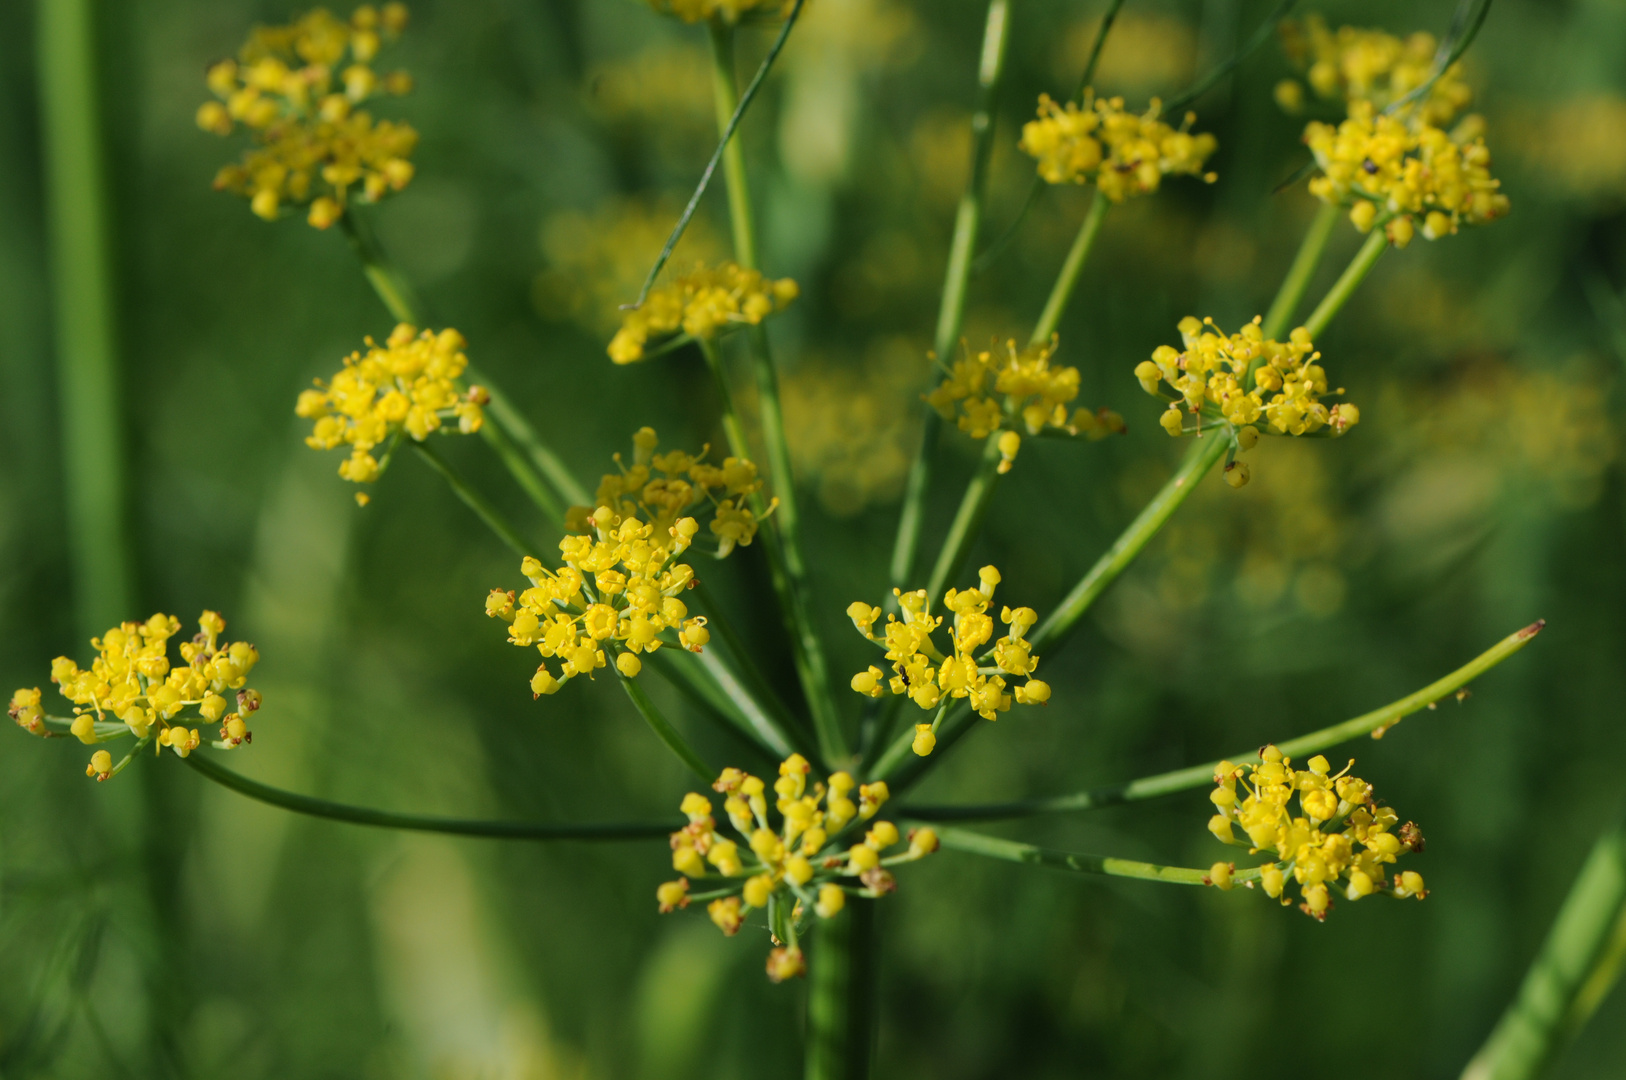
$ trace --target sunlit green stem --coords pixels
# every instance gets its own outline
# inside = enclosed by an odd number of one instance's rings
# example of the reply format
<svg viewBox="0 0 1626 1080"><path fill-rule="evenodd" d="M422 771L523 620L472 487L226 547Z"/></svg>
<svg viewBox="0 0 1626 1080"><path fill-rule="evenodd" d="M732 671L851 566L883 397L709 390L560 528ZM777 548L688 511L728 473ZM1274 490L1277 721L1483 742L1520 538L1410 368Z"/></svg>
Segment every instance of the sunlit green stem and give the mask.
<svg viewBox="0 0 1626 1080"><path fill-rule="evenodd" d="M1207 885L1209 870L1165 866L1151 863L1087 854L1063 852L953 828L941 828L936 831L944 849L1013 862L1045 866L1079 873L1146 880L1185 885ZM1259 880L1261 867L1236 868L1232 880L1239 884Z"/></svg>
<svg viewBox="0 0 1626 1080"><path fill-rule="evenodd" d="M1263 322L1262 329L1264 338L1279 340L1290 327L1290 323L1319 265L1333 230L1343 215L1343 209L1334 203L1323 203L1314 218Z"/></svg>
<svg viewBox="0 0 1626 1080"><path fill-rule="evenodd" d="M770 558L779 564L784 587L778 590L792 638L798 672L813 720L821 752L827 760L845 760L849 752L839 713L829 691L828 666L821 637L812 618L806 565L800 546L799 509L794 476L784 428L777 378L765 327L749 326L747 333L758 398L758 412L767 460L767 472L779 505L762 530L768 539ZM754 223L742 145L737 133L725 146L722 158L737 262L748 269L758 266ZM733 27L717 18L709 22L713 61L713 84L719 134L725 134L738 102ZM748 457L743 436L733 452ZM722 384L721 368L713 365Z"/></svg>
<svg viewBox="0 0 1626 1080"><path fill-rule="evenodd" d="M1076 288L1079 277L1093 246L1111 202L1097 190L1092 199L1091 205L1070 249L1030 339L1031 344L1044 344L1054 334Z"/></svg>
<svg viewBox="0 0 1626 1080"><path fill-rule="evenodd" d="M967 487L931 574L928 585L928 600L933 606L941 599L949 581L960 570L971 544L980 531L999 478L998 469L1001 459L998 443L1000 432L993 432L985 441L982 456Z"/></svg>
<svg viewBox="0 0 1626 1080"><path fill-rule="evenodd" d="M627 694L637 710L657 736L700 780L709 785L717 778L718 770L712 767L694 751L654 704L636 678L629 678L621 674L612 657L610 663Z"/></svg>
<svg viewBox="0 0 1626 1080"><path fill-rule="evenodd" d="M775 734L763 720L747 717L747 708L762 712L738 681L709 648L697 656L667 645L644 659L645 667L651 667L689 699L708 720L745 739L766 756L782 758L790 752L771 741Z"/></svg>
<svg viewBox="0 0 1626 1080"><path fill-rule="evenodd" d="M1583 1026L1619 977L1626 954L1626 826L1618 822L1598 839L1569 893L1541 949L1527 973L1513 1002L1463 1073L1462 1080L1536 1080Z"/></svg>
<svg viewBox="0 0 1626 1080"><path fill-rule="evenodd" d="M1142 778L1131 782L1065 795L993 804L958 806L908 807L902 813L926 820L988 821L1085 810L1138 801L1211 786L1217 761ZM1524 647L1545 625L1540 621L1508 636L1467 664L1406 697L1352 719L1277 744L1284 754L1297 758L1324 750L1359 737L1385 731L1407 716L1431 706L1459 690ZM1256 750L1246 750L1226 760L1241 761L1253 758Z"/></svg>
<svg viewBox="0 0 1626 1080"><path fill-rule="evenodd" d="M764 527L758 535L765 545L771 580L780 604L786 630L791 640L793 661L813 720L820 754L827 763L844 760L847 755L846 744L828 693L827 673L820 644L811 630L810 614L803 595L790 579L779 535ZM749 446L730 391L721 356L715 340L701 339L700 344L722 401L722 425L731 453L739 457L749 457ZM751 510L760 519L768 515L769 507L758 492L750 497Z"/></svg>
<svg viewBox="0 0 1626 1080"><path fill-rule="evenodd" d="M792 747L803 741L802 728L776 691L759 669L747 647L708 588L702 584L696 584L695 592L707 616L707 626L733 660L741 693L738 703L760 736L779 749L780 757L788 756Z"/></svg>
<svg viewBox="0 0 1626 1080"><path fill-rule="evenodd" d="M535 555L535 546L524 539L523 535L480 493L468 485L430 444L408 439L409 444L449 485L461 501L478 515L492 532L520 556Z"/></svg>
<svg viewBox="0 0 1626 1080"><path fill-rule="evenodd" d="M1318 337L1362 282L1389 245L1385 231L1381 227L1374 228L1351 262L1304 324L1312 339Z"/></svg>
<svg viewBox="0 0 1626 1080"><path fill-rule="evenodd" d="M811 935L805 1069L806 1080L865 1080L869 1075L874 1035L876 956L875 900L851 898L844 911L833 919L818 920Z"/></svg>
<svg viewBox="0 0 1626 1080"><path fill-rule="evenodd" d="M81 632L87 636L132 616L133 592L127 537L124 428L117 357L114 288L98 88L94 8L92 0L54 0L37 5L38 65L56 360L62 426L64 483L76 614Z"/></svg>
<svg viewBox="0 0 1626 1080"><path fill-rule="evenodd" d="M206 778L250 798L297 813L350 823L406 830L498 839L533 840L620 840L664 838L679 825L678 821L610 823L535 823L458 819L387 811L333 802L269 786L224 768L207 753L199 751L187 756L186 763Z"/></svg>
<svg viewBox="0 0 1626 1080"><path fill-rule="evenodd" d="M994 130L994 108L1003 73L1009 18L1009 0L992 0L987 11L979 68L977 100L972 119L972 158L969 182L958 206L934 339L934 353L939 363L948 364L960 335L974 253L982 219ZM889 570L891 584L898 589L909 589L920 544L925 500L929 488L941 418L929 407L924 414L919 442L907 479Z"/></svg>
<svg viewBox="0 0 1626 1080"><path fill-rule="evenodd" d="M592 500L560 458L540 440L532 426L513 406L503 391L483 372L472 365L464 371L466 380L484 387L491 399L485 411L489 422L480 432L519 484L556 526L564 524L560 496L568 505L587 505ZM339 219L371 286L393 318L424 329L423 309L412 287L367 228L351 210Z"/></svg>

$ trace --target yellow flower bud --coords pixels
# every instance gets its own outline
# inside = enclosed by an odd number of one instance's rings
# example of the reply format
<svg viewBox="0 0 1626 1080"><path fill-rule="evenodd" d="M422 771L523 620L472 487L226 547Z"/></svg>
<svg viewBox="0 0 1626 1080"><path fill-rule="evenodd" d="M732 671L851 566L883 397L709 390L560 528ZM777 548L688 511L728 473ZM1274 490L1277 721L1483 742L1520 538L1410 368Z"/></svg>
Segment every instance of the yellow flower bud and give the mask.
<svg viewBox="0 0 1626 1080"><path fill-rule="evenodd" d="M1207 876L1207 883L1212 885L1224 891L1229 891L1233 886L1234 865L1226 862L1216 862L1211 868Z"/></svg>
<svg viewBox="0 0 1626 1080"><path fill-rule="evenodd" d="M911 749L918 756L929 756L935 747L936 737L932 730L932 725L928 723L916 724Z"/></svg>
<svg viewBox="0 0 1626 1080"><path fill-rule="evenodd" d="M742 896L743 901L746 906L759 908L766 907L773 891L774 883L772 877L764 874L759 874L748 879L743 887Z"/></svg>
<svg viewBox="0 0 1626 1080"><path fill-rule="evenodd" d="M90 761L87 766L86 775L93 777L100 781L108 779L111 773L113 763L110 753L105 750L98 750L92 754Z"/></svg>
<svg viewBox="0 0 1626 1080"><path fill-rule="evenodd" d="M616 666L622 675L628 678L636 677L641 670L641 662L637 655L630 652L622 652L617 656Z"/></svg>
<svg viewBox="0 0 1626 1080"><path fill-rule="evenodd" d="M845 892L840 886L833 883L826 883L820 887L814 909L816 914L823 919L832 918L845 907Z"/></svg>

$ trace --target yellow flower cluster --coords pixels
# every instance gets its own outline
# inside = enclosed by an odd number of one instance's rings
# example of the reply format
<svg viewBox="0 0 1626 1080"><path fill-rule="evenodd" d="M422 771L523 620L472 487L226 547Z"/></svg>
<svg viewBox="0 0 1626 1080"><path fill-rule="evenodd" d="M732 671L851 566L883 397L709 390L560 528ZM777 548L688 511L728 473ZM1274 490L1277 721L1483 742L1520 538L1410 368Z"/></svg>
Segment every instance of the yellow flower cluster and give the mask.
<svg viewBox="0 0 1626 1080"><path fill-rule="evenodd" d="M724 558L737 546L750 546L761 524L747 504L748 498L763 488L755 464L748 459L727 457L719 467L705 461L709 446L697 456L678 450L657 454L658 434L646 425L633 434L634 458L629 468L619 454L613 455L620 471L602 475L595 497L596 508L606 508L623 518L638 518L652 526L654 537L669 537L689 509L711 507L710 531L718 543L717 557ZM589 534L595 531L596 509L588 507L571 507L567 513L566 526L570 532Z"/></svg>
<svg viewBox="0 0 1626 1080"><path fill-rule="evenodd" d="M1429 240L1456 232L1461 224L1480 225L1507 215L1511 203L1490 173L1491 156L1483 138L1484 122L1477 116L1469 116L1450 133L1429 124L1377 113L1370 101L1352 101L1348 118L1337 126L1318 122L1308 124L1304 137L1321 172L1308 184L1311 193L1326 203L1350 206L1350 221L1363 233L1382 222L1396 247L1406 247L1418 230Z"/></svg>
<svg viewBox="0 0 1626 1080"><path fill-rule="evenodd" d="M1069 101L1064 107L1043 93L1039 98L1038 119L1025 123L1019 147L1038 161L1038 174L1049 183L1094 183L1100 193L1115 203L1156 191L1165 175L1195 175L1210 183L1217 177L1212 173L1203 174L1203 166L1218 146L1212 133L1192 134L1188 131L1196 116L1188 112L1177 130L1160 119L1161 105L1155 98L1143 116L1125 112L1123 98L1098 99L1087 89L1083 105Z"/></svg>
<svg viewBox="0 0 1626 1080"><path fill-rule="evenodd" d="M410 159L418 134L407 124L379 121L358 106L380 92L396 95L409 93L413 81L404 71L379 76L371 65L385 37L395 38L407 23L407 10L400 2L377 7L360 5L346 23L320 7L283 26L255 28L236 59L223 60L209 68L206 81L217 99L200 106L195 119L202 129L226 137L240 124L252 131L256 146L216 175L214 187L249 197L252 212L266 220L276 219L283 203L310 204L307 221L314 227L326 229L341 217L353 187L360 186L362 201L376 202L389 192L402 190L414 176Z"/></svg>
<svg viewBox="0 0 1626 1080"><path fill-rule="evenodd" d="M1353 762L1334 775L1324 755L1310 758L1307 769L1297 771L1275 745L1260 750L1260 763L1242 766L1222 761L1215 772L1216 787L1210 797L1218 812L1209 821L1209 830L1225 844L1250 845L1250 853L1270 852L1278 860L1261 868L1260 883L1267 895L1291 903L1284 895L1287 873L1301 886L1301 910L1321 921L1332 907L1332 888L1338 888L1351 902L1380 891L1399 898L1427 896L1422 876L1412 870L1394 874L1391 881L1386 870L1402 854L1425 849L1421 831L1411 821L1402 825L1394 809L1375 803L1370 783L1348 774ZM1233 864L1217 862L1209 874L1209 883L1226 890L1232 886ZM1288 807L1295 795L1300 803L1297 817ZM1247 836L1244 842L1233 835L1237 827Z"/></svg>
<svg viewBox="0 0 1626 1080"><path fill-rule="evenodd" d="M993 667L982 666L976 653L992 639L996 622L988 613L1001 574L991 565L979 570L979 588L967 590L948 589L942 605L955 616L950 634L952 655L941 652L931 637L944 618L929 616L927 591L895 592L903 617L889 614L880 636L873 629L882 609L856 601L846 611L864 637L882 647L894 673L888 680L880 667L872 665L851 678L852 690L879 699L888 689L895 695L906 695L923 710L931 710L951 699L967 699L972 709L988 720L994 720L1014 702L1026 705L1046 703L1051 693L1049 685L1033 676L1038 660L1024 634L1039 621L1032 608L1003 608L999 620L1010 628L984 659L992 659ZM936 724L917 724L913 748L916 755L928 756L936 745ZM1009 693L1004 675L1026 678L1026 682Z"/></svg>
<svg viewBox="0 0 1626 1080"><path fill-rule="evenodd" d="M712 338L724 329L739 325L757 325L768 315L783 309L800 294L797 284L789 279L770 280L755 270L744 269L729 261L712 268L701 266L663 287L652 290L641 307L626 314L621 327L608 346L607 353L616 364L628 364L644 359L649 339L672 336L680 331L694 338Z"/></svg>
<svg viewBox="0 0 1626 1080"><path fill-rule="evenodd" d="M1437 48L1436 38L1422 31L1403 39L1380 30L1344 26L1333 32L1321 17L1312 15L1302 24L1286 20L1282 25L1283 44L1290 60L1304 73L1306 80L1319 98L1346 101L1364 100L1382 109L1422 86L1432 74ZM1416 108L1423 123L1444 126L1472 102L1473 92L1462 78L1460 62L1445 70ZM1303 87L1296 80L1286 80L1276 88L1277 102L1292 113L1303 106Z"/></svg>
<svg viewBox="0 0 1626 1080"><path fill-rule="evenodd" d="M1185 351L1164 345L1136 367L1135 376L1149 395L1169 397L1160 387L1166 383L1175 393L1160 422L1172 437L1201 428L1204 418L1231 424L1239 449L1249 450L1257 443L1262 419L1267 432L1300 436L1326 430L1339 436L1360 421L1359 409L1349 402L1329 407L1320 399L1329 393L1326 376L1307 331L1302 326L1292 331L1286 343L1264 338L1258 316L1238 333L1226 336L1211 320L1188 316L1178 323ZM1226 480L1238 488L1247 482L1247 466L1234 462L1227 466ZM1196 419L1192 429L1184 425L1188 414Z"/></svg>
<svg viewBox="0 0 1626 1080"><path fill-rule="evenodd" d="M924 398L945 420L956 419L959 428L977 439L987 438L994 431L1004 429L999 442L1001 457L999 473L1008 472L1022 444L1017 422L1032 436L1048 430L1096 440L1127 430L1123 420L1115 411L1076 409L1070 417L1066 405L1077 397L1080 374L1075 367L1050 365L1057 343L1053 340L1018 351L1014 340L1007 341L1005 355L996 357L994 351L969 352L946 371L943 380Z"/></svg>
<svg viewBox="0 0 1626 1080"><path fill-rule="evenodd" d="M180 645L181 666L171 665L167 642L182 626L176 617L157 613L144 623L127 622L90 641L100 654L86 670L65 656L52 661L51 680L75 707L67 731L90 746L132 733L143 745L153 739L184 757L200 745L200 734L181 720L182 711L195 706L197 719L222 725L215 747L228 750L251 740L246 720L261 707L261 694L246 687L246 677L258 661L258 651L247 642L222 643L225 622L217 613L205 610L199 620L200 632ZM50 733L38 688L17 690L7 712L23 729L42 736ZM117 771L107 750L96 750L87 767L87 775L104 781ZM228 693L234 693L238 711L228 713Z"/></svg>
<svg viewBox="0 0 1626 1080"><path fill-rule="evenodd" d="M743 17L749 15L777 16L788 12L791 6L790 0L648 0L651 6L657 13L675 16L690 24L715 19L731 24L736 23Z"/></svg>
<svg viewBox="0 0 1626 1080"><path fill-rule="evenodd" d="M751 909L766 909L770 931L780 945L768 956L767 973L774 983L805 973L805 963L797 941L810 913L827 920L843 910L848 893L871 898L884 896L897 888L890 867L920 859L938 848L937 835L929 828L913 830L904 839L891 821L876 821L858 842L842 847L841 836L851 823L870 821L890 795L884 781L859 786L847 772L831 773L827 783L807 783L811 765L798 753L782 762L774 788L780 825L771 827L765 781L733 767L724 769L712 789L724 797L724 814L743 843L719 834L711 800L696 791L687 794L680 805L689 823L671 835L672 863L682 877L658 886L657 901L662 914L689 905L690 880L715 875L725 879L724 894L711 900L707 914L726 935L738 933ZM888 856L883 853L906 839L907 850Z"/></svg>
<svg viewBox="0 0 1626 1080"><path fill-rule="evenodd" d="M382 347L366 336L367 353L352 352L329 383L316 382L317 389L303 391L296 402L296 415L316 421L306 445L326 451L348 443L352 455L338 467L341 477L360 484L376 481L388 459L387 451L382 463L371 453L375 447L403 431L419 442L454 418L460 433L478 432L483 423L482 405L490 398L478 385L461 392L456 382L467 366L464 337L453 329L418 332L412 325L398 324Z"/></svg>
<svg viewBox="0 0 1626 1080"><path fill-rule="evenodd" d="M649 516L676 514L673 507L710 496L705 481L713 479L726 490L730 481L709 473L732 472L736 481L754 483L755 468L745 461L719 470L696 463L684 470L693 482L683 480L678 469L646 482L636 502L613 495L626 513L603 504L586 521L592 533L566 535L559 544L563 566L553 572L532 556L523 559L520 572L532 582L521 594L494 588L485 601L486 614L509 623L509 641L519 647L535 646L543 658L561 662L557 676L544 661L529 682L535 696L555 693L568 679L605 667L607 642L621 676L635 678L642 669L639 653L653 653L664 644L675 644L698 654L711 639L703 617L690 617L679 595L695 584L692 566L670 561L688 548L699 527L694 517L680 517L664 528L640 519L636 512L654 510ZM712 530L732 546L734 519L714 520ZM667 465L679 464L689 456L677 452L663 456ZM649 476L648 464L638 463L627 474ZM644 428L652 451L655 433Z"/></svg>

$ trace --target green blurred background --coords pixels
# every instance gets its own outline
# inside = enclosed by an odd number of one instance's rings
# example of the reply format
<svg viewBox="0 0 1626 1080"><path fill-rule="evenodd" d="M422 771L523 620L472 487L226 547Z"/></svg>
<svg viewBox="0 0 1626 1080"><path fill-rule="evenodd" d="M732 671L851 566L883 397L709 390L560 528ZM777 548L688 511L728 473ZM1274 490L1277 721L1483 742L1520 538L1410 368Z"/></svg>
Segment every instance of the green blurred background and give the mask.
<svg viewBox="0 0 1626 1080"><path fill-rule="evenodd" d="M1427 830L1428 902L1343 905L1324 926L1255 895L1074 878L947 853L909 870L883 908L879 1076L1455 1076L1508 1001L1591 842L1622 802L1625 490L1617 461L1620 342L1588 297L1626 284L1626 8L1610 0L1500 0L1467 63L1514 215L1494 226L1387 256L1319 346L1363 418L1349 439L1260 447L1247 490L1206 484L1046 669L1055 699L974 733L920 790L933 801L998 799L1126 779L1321 727L1414 690L1540 616L1547 632L1455 702L1351 749L1380 794ZM689 782L612 685L584 681L534 703L527 660L481 612L484 592L519 581L515 561L415 458L398 461L363 511L291 412L297 392L389 321L339 234L259 221L209 179L238 149L194 127L207 63L234 52L250 25L299 11L283 3L155 0L100 8L106 113L137 616L215 608L261 650L258 738L226 763L266 782L349 802L466 816L579 820L670 814ZM291 816L213 787L166 755L101 786L84 780L79 747L10 734L0 755L0 1076L359 1077L756 1077L795 1073L805 986L766 984L760 934L722 939L699 912L657 917L652 889L670 873L663 844L525 844L410 837ZM643 423L672 445L721 444L716 403L696 354L614 368L603 345L714 142L704 34L628 0L419 0L408 33L381 61L413 72L418 90L374 110L420 129L416 181L369 216L441 325L452 325L580 475L594 478ZM866 656L842 609L881 590L956 198L963 187L982 4L971 0L815 0L744 129L770 273L799 280L803 297L773 325L807 512L818 611L842 673ZM1220 141L1214 186L1183 180L1112 215L1061 331L1061 359L1082 369L1081 404L1119 409L1131 433L1101 444L1029 442L972 557L1004 569L1003 595L1046 612L1165 478L1178 452L1129 372L1191 312L1234 326L1265 308L1314 209L1302 187L1270 194L1306 155L1269 92L1288 67L1273 42L1195 106ZM49 304L32 4L0 11L0 688L44 684L51 656L86 654L74 616ZM1097 85L1138 105L1227 55L1274 3L1131 0L1104 54ZM1032 173L1013 143L1039 92L1072 90L1103 3L1017 0L993 169L990 232L1011 221ZM974 342L1027 334L1089 195L1047 191L1006 255L974 283L965 333ZM997 829L1054 846L1198 866L1217 858L1199 792L1149 805ZM708 572L779 676L791 678L757 547ZM1558 1069L1566 1078L1615 1074L1626 1060L1626 996L1615 994ZM1329 22L1442 32L1451 2L1322 4ZM445 440L444 452L538 536L544 527L477 440ZM946 524L976 448L948 432L928 536ZM727 250L721 192L713 193L676 263ZM650 683L710 757L762 765ZM1324 288L1358 243L1342 225L1313 293ZM752 65L769 40L755 30L742 47Z"/></svg>

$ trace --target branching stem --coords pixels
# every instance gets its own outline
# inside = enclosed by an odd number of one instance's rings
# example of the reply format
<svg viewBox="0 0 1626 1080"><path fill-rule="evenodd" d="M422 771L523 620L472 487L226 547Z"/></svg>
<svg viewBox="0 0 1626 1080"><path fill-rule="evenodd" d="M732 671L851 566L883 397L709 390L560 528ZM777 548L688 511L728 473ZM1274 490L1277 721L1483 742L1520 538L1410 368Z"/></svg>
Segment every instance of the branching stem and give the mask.
<svg viewBox="0 0 1626 1080"><path fill-rule="evenodd" d="M462 819L394 812L344 804L272 787L224 768L207 753L194 751L184 761L205 778L248 797L296 813L350 823L405 830L497 839L530 840L627 840L664 838L678 826L679 822L572 823L535 823Z"/></svg>

